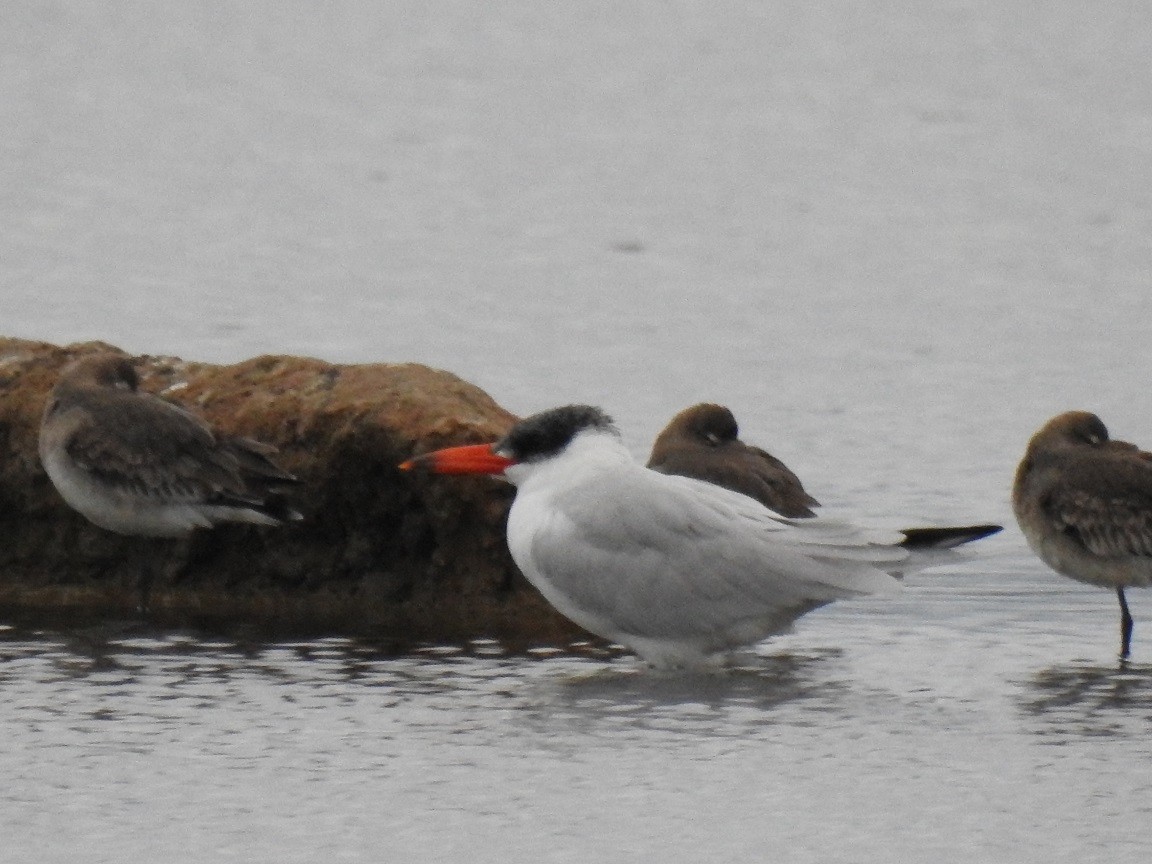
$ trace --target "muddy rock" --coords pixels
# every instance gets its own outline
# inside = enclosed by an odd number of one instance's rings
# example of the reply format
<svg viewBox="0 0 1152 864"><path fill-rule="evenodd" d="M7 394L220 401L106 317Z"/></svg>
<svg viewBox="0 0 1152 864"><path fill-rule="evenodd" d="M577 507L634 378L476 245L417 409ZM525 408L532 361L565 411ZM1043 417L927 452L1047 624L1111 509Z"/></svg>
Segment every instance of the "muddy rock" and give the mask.
<svg viewBox="0 0 1152 864"><path fill-rule="evenodd" d="M258 623L372 635L401 643L492 638L550 643L579 635L520 577L505 548L503 528L513 489L490 478L435 477L398 471L397 464L413 454L448 445L496 440L516 419L477 388L451 374L415 364L336 365L309 358L265 356L225 367L165 357L140 357L141 387L191 409L225 432L253 437L279 448L278 462L303 481L292 501L305 519L280 528L228 525L196 533L182 544L121 536L93 526L63 503L40 465L36 449L39 421L47 395L64 365L84 353L117 349L99 342L67 346L0 338L0 607L8 610L139 614L136 585L141 559L160 567L163 575L152 588L149 617L176 622L249 619Z"/></svg>

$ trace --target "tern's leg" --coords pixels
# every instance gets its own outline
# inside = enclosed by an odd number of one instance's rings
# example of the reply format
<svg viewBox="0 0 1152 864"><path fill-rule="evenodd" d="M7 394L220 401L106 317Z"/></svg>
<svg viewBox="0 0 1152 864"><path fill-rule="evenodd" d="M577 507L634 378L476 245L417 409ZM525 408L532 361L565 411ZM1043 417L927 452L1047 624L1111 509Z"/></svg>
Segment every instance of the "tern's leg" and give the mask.
<svg viewBox="0 0 1152 864"><path fill-rule="evenodd" d="M1117 594L1121 610L1121 645L1120 660L1126 660L1129 656L1131 639L1133 628L1133 620L1130 614L1126 600L1123 586L1117 586Z"/></svg>

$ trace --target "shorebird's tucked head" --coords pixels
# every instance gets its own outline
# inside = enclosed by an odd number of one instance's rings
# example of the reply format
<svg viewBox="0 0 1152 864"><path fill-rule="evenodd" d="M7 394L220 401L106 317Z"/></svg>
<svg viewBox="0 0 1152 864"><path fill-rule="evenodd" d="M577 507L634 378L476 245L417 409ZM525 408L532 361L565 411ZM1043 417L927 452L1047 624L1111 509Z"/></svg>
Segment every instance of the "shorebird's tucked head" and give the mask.
<svg viewBox="0 0 1152 864"><path fill-rule="evenodd" d="M1032 438L1028 447L1032 451L1048 451L1074 447L1097 447L1109 441L1108 430L1097 415L1085 411L1071 411L1060 414L1049 421Z"/></svg>
<svg viewBox="0 0 1152 864"><path fill-rule="evenodd" d="M708 403L702 403L690 407L678 413L669 423L657 439L656 446L671 444L672 439L685 438L697 443L713 447L738 440L739 432L738 424L731 410L724 406Z"/></svg>
<svg viewBox="0 0 1152 864"><path fill-rule="evenodd" d="M109 353L85 356L75 361L64 369L57 384L57 389L80 388L107 388L134 391L139 387L139 377L130 357Z"/></svg>

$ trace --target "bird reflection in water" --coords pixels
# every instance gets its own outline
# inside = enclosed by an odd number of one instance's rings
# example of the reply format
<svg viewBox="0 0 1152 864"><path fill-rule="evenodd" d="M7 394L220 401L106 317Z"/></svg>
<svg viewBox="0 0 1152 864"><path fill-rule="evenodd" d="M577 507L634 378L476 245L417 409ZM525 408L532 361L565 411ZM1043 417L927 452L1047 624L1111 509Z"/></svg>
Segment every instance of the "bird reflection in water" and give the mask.
<svg viewBox="0 0 1152 864"><path fill-rule="evenodd" d="M1042 722L1039 734L1082 737L1130 736L1134 732L1145 733L1152 706L1152 666L1122 664L1118 666L1079 665L1054 666L1037 672L1027 684L1021 701L1021 708L1027 716Z"/></svg>

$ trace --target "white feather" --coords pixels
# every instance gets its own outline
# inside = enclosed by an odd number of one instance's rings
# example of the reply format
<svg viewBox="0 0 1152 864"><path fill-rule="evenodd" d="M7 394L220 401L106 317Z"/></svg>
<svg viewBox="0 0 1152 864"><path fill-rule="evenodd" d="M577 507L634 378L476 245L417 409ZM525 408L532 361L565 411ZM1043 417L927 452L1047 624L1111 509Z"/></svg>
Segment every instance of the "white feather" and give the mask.
<svg viewBox="0 0 1152 864"><path fill-rule="evenodd" d="M519 488L507 525L511 555L526 576L558 610L592 632L627 645L655 663L697 662L712 653L747 644L788 628L797 617L835 599L896 591L900 583L885 570L898 570L907 557L897 534L874 535L844 522L823 519L787 520L746 496L690 478L660 474L638 465L616 436L598 429L579 433L562 452L552 458L511 467L505 473Z"/></svg>

